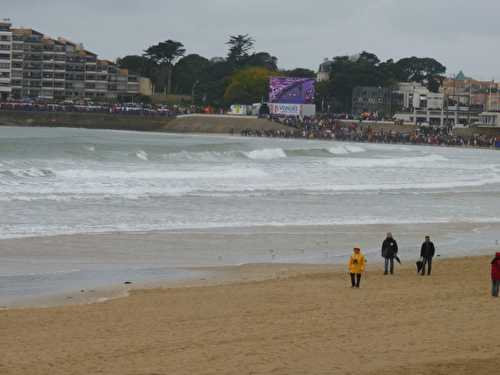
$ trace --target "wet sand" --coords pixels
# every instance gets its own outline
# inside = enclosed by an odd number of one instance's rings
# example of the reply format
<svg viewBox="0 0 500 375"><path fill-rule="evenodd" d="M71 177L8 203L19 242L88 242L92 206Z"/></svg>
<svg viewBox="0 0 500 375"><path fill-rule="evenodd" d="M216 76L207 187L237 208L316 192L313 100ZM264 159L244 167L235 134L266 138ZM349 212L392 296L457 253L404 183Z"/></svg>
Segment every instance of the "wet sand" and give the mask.
<svg viewBox="0 0 500 375"><path fill-rule="evenodd" d="M405 262L410 262L418 257L420 245L424 235L430 232L437 247L437 254L443 258L490 254L494 252L500 230L500 223L445 223L436 224L364 225L299 226L197 229L150 232L129 232L82 234L0 240L0 307L35 307L85 303L124 295L131 288L148 288L168 284L205 284L228 279L228 267L244 264L318 264L333 265L346 263L353 244L360 245L372 265L381 263L380 244L386 231L392 231L398 241L401 259ZM255 274L229 278L234 281L255 279ZM263 278L273 277L271 273ZM129 280L132 285L124 285Z"/></svg>
<svg viewBox="0 0 500 375"><path fill-rule="evenodd" d="M252 265L227 269L229 277L224 283L132 291L130 296L97 304L39 309L11 310L0 311L1 341L0 374L15 374L246 374L492 374L498 371L500 348L496 341L500 334L500 328L497 322L500 302L489 296L489 256L436 260L432 277L417 276L411 263L397 270L396 276L383 276L379 265L370 264L359 291L349 287L345 272L334 266Z"/></svg>
<svg viewBox="0 0 500 375"><path fill-rule="evenodd" d="M292 264L345 264L354 244L361 246L371 264L380 263L380 244L386 231L392 231L398 241L401 258L407 263L417 258L424 234L430 233L437 246L437 254L444 258L489 254L494 251L500 231L500 223L444 223L438 224L362 225L301 226L195 229L149 232L129 232L82 234L0 240L0 307L50 306L65 303L80 303L123 294L131 287L123 284L129 280L134 288L175 282L219 280L220 267L247 264L281 263Z"/></svg>

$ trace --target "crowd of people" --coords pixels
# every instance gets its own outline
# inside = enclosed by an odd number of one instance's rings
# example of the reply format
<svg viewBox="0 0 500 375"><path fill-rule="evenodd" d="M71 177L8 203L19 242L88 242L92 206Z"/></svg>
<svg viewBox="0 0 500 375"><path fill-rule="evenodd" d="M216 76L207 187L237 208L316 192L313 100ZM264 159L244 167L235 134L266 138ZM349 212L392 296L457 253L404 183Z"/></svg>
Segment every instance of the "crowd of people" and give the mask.
<svg viewBox="0 0 500 375"><path fill-rule="evenodd" d="M451 127L439 128L427 126L418 126L416 130L406 131L389 130L381 127L375 127L361 120L355 120L346 113L311 117L285 117L265 115L272 121L285 126L281 129L244 129L239 133L244 136L333 140L355 142L388 143L426 145L483 147L494 147L500 141L494 137L483 135L476 135L465 137L454 134ZM0 111L57 112L72 112L101 113L144 116L160 116L173 117L181 115L198 113L211 114L223 114L225 111L216 111L212 108L192 105L159 105L132 103L95 103L87 101L65 101L56 103L36 100L10 100L0 102Z"/></svg>
<svg viewBox="0 0 500 375"><path fill-rule="evenodd" d="M51 102L26 100L20 101L11 100L0 102L0 110L12 111L35 112L72 112L95 113L103 113L129 115L152 116L164 116L171 117L186 114L195 113L199 113L203 110L198 107L189 105L185 106L177 105L157 105L134 103L95 103L87 101L78 102L70 101L66 101L55 103Z"/></svg>
<svg viewBox="0 0 500 375"><path fill-rule="evenodd" d="M386 237L383 242L381 248L381 255L384 260L384 275L394 274L394 267L395 261L401 263L398 253L398 246L396 241L391 233L387 233ZM420 257L416 264L417 270L417 274L430 276L432 272L432 268L433 260L436 255L435 245L427 234L420 248ZM360 288L360 284L362 275L365 271L367 261L359 246L354 246L353 253L349 259L348 270L350 276L352 288ZM500 252L497 252L494 258L491 262L491 278L492 282L491 295L498 298L500 290Z"/></svg>
<svg viewBox="0 0 500 375"><path fill-rule="evenodd" d="M330 116L328 117L307 117L303 118L293 117L269 117L273 121L285 125L286 129L264 130L244 129L240 134L244 136L291 138L297 138L344 141L355 142L388 143L428 145L485 147L495 147L496 137L484 135L476 135L465 137L454 134L450 127L440 128L425 126L417 126L416 130L406 131L389 130L381 127L377 127L361 122L342 120L346 117L338 116Z"/></svg>

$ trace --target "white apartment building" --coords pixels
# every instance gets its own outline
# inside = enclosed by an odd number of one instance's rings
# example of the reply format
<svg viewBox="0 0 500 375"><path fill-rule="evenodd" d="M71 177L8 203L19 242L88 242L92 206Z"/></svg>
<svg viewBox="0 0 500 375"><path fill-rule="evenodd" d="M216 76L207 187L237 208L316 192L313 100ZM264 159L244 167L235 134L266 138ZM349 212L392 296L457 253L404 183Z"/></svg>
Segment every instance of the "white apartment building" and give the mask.
<svg viewBox="0 0 500 375"><path fill-rule="evenodd" d="M62 38L54 39L30 28L12 28L10 21L4 19L0 24L0 100L32 98L52 100L81 99L99 100L106 99L129 98L141 93L140 86L141 77L129 74L127 70L121 69L111 61L99 60L97 55L87 50L81 45Z"/></svg>
<svg viewBox="0 0 500 375"><path fill-rule="evenodd" d="M400 83L396 92L402 95L402 111L395 114L393 119L407 123L420 124L427 124L431 126L444 127L470 125L476 123L479 119L479 111L468 106L458 105L446 105L446 96L442 93L432 93L425 87L418 83Z"/></svg>
<svg viewBox="0 0 500 375"><path fill-rule="evenodd" d="M10 30L11 24L9 20L5 19L6 20L0 20L0 99L5 99L11 95L11 71L12 49L12 34Z"/></svg>

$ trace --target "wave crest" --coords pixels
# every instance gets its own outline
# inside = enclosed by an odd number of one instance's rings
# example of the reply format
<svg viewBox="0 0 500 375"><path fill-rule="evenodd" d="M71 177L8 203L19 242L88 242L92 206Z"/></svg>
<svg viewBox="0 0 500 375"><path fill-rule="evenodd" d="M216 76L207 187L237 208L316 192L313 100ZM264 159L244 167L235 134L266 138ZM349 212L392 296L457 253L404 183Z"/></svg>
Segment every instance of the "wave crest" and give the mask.
<svg viewBox="0 0 500 375"><path fill-rule="evenodd" d="M245 152L244 155L246 155L249 159L258 160L268 160L286 158L287 156L285 152L282 148L275 148L271 149L264 149L254 150L249 152Z"/></svg>

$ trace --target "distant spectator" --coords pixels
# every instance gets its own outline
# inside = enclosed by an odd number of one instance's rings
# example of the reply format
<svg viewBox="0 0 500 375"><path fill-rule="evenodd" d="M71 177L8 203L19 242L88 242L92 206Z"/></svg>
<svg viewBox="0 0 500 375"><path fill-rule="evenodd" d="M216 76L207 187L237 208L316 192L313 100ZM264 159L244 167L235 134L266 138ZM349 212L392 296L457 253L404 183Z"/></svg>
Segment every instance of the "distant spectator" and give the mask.
<svg viewBox="0 0 500 375"><path fill-rule="evenodd" d="M389 272L394 275L394 259L396 258L398 251L398 246L396 240L393 238L392 233L388 232L386 238L382 244L381 254L384 259L384 275L387 275Z"/></svg>
<svg viewBox="0 0 500 375"><path fill-rule="evenodd" d="M492 260L491 265L492 290L492 296L494 297L498 297L499 295L500 283L500 252L497 252L495 258Z"/></svg>
<svg viewBox="0 0 500 375"><path fill-rule="evenodd" d="M365 269L366 260L359 247L355 247L349 261L349 270L351 281L352 288L360 288L360 284L362 273L364 273Z"/></svg>
<svg viewBox="0 0 500 375"><path fill-rule="evenodd" d="M431 275L432 267L432 261L435 254L435 248L434 244L430 240L430 236L426 236L424 242L421 247L421 251L420 255L422 259L422 264L421 275L423 276L425 275L426 267L427 265L427 275Z"/></svg>

